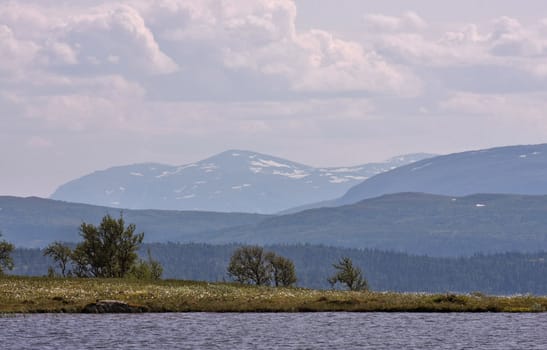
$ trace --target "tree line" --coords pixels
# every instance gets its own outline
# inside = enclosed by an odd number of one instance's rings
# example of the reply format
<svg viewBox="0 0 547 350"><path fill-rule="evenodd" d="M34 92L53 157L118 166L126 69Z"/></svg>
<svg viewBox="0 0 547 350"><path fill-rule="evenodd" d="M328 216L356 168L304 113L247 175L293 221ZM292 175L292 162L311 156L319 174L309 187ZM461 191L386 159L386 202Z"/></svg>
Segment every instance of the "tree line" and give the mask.
<svg viewBox="0 0 547 350"><path fill-rule="evenodd" d="M468 292L479 291L489 294L511 294L520 293L547 294L547 252L525 253L479 254L472 256L456 258L446 258L410 255L405 253L372 249L357 249L301 244L299 245L275 245L263 247L265 256L269 251L293 263L297 279L295 285L308 288L322 289L346 287L343 283L338 282L333 285L326 279L331 278L339 271L332 266L333 262L340 265L342 256L351 259L353 267L366 267L366 281L370 289L375 290L410 292ZM230 281L235 280L227 269L234 253L243 246L236 244L219 245L170 243L141 243L135 252L138 256L135 262L155 260L163 269L162 277L191 280L218 281ZM47 275L47 265L53 265L54 275L62 276L62 260L54 261L50 255L43 256L44 250L15 248L7 242L1 240L0 244L0 269L7 270L13 266L12 273L23 275ZM67 260L65 274L74 269L72 260ZM275 280L270 271L269 285L275 285ZM75 251L78 244L67 244L71 251ZM8 252L11 260L1 259ZM145 269L141 269L140 277L146 275ZM131 269L134 273L140 269Z"/></svg>
<svg viewBox="0 0 547 350"><path fill-rule="evenodd" d="M43 251L43 255L52 259L55 265L48 267L48 276L52 277L123 278L130 277L156 280L161 278L163 271L161 263L153 258L150 249L147 250L147 260L139 259L137 253L144 239L144 232L136 233L136 228L134 224L126 225L122 214L117 220L106 214L98 226L83 222L79 228L79 232L82 240L73 247L66 243L56 241L47 246ZM258 246L244 246L234 250L227 268L227 275L234 281L243 284L253 284L258 286L271 285L278 287L290 287L295 285L297 281L294 263L289 259ZM327 280L333 285L340 283L344 285L351 290L368 290L368 285L362 275L361 270L352 266L351 259L344 257L339 263L332 266L339 271ZM0 241L0 275L5 268L11 270L14 266L11 254L14 249L13 245L5 241Z"/></svg>
<svg viewBox="0 0 547 350"><path fill-rule="evenodd" d="M74 277L121 278L132 277L142 279L160 279L164 269L156 259L153 259L149 250L147 260L139 259L137 252L144 240L144 233L135 233L136 228L134 224L126 225L122 214L117 220L109 215L105 215L98 226L83 222L79 228L79 232L82 239L74 248L68 244L56 241L47 246L43 252L43 256L52 258L54 266L49 266L47 276L52 277ZM12 270L15 266L11 255L14 250L14 246L3 239L0 243L0 275L3 275L5 270Z"/></svg>
<svg viewBox="0 0 547 350"><path fill-rule="evenodd" d="M44 249L44 255L52 258L56 266L51 266L48 271L48 276L75 277L118 278L132 277L143 279L159 279L164 271L160 263L152 257L149 251L147 260L139 259L137 253L144 239L144 232L136 233L136 228L134 224L126 225L122 214L117 220L109 215L105 215L98 226L83 222L78 230L83 240L72 249L68 244L60 242L54 242Z"/></svg>

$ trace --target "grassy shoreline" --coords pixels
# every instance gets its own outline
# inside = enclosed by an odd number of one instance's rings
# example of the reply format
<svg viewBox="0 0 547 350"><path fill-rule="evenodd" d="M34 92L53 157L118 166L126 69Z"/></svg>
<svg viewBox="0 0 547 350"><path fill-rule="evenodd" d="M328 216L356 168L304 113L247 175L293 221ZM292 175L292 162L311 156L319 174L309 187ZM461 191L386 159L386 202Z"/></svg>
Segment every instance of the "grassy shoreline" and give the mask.
<svg viewBox="0 0 547 350"><path fill-rule="evenodd" d="M477 292L471 295L358 292L246 286L230 283L217 283L171 280L153 282L147 281L111 279L55 279L36 277L3 276L0 280L0 313L57 313L61 312L78 313L88 304L101 300L117 300L133 305L142 306L150 312L332 312L336 311L355 312L547 312L547 297L525 296L500 297L483 295Z"/></svg>

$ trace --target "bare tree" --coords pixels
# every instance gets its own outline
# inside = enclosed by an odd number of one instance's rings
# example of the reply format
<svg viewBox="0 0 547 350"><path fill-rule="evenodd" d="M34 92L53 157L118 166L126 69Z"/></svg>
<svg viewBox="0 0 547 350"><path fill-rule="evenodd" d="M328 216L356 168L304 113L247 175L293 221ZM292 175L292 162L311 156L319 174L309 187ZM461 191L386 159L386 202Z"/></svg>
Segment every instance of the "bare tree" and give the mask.
<svg viewBox="0 0 547 350"><path fill-rule="evenodd" d="M368 284L365 278L363 277L362 272L358 267L354 267L351 259L347 257L344 257L339 260L339 262L332 265L337 270L336 274L329 278L328 281L333 287L338 283L344 284L349 290L354 291L364 291L368 290Z"/></svg>
<svg viewBox="0 0 547 350"><path fill-rule="evenodd" d="M50 256L54 260L61 272L61 276L64 277L71 274L71 270L67 270L71 261L72 249L68 246L60 242L53 242L45 248L44 252L44 256ZM54 269L51 269L52 273L54 273Z"/></svg>

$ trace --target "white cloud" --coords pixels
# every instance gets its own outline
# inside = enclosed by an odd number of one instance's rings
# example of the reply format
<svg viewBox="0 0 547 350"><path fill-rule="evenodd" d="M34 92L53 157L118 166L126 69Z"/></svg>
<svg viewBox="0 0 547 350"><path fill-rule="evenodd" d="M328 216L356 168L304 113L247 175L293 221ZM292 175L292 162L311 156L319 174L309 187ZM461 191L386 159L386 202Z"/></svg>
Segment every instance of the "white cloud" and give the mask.
<svg viewBox="0 0 547 350"><path fill-rule="evenodd" d="M3 71L4 74L11 73L16 73L21 69L27 65L33 60L39 49L34 43L16 38L11 28L0 23L0 75Z"/></svg>
<svg viewBox="0 0 547 350"><path fill-rule="evenodd" d="M490 49L493 55L504 56L531 57L546 54L547 42L544 37L533 28L525 28L520 22L515 19L507 17L503 17L494 21L494 27L489 37Z"/></svg>
<svg viewBox="0 0 547 350"><path fill-rule="evenodd" d="M440 107L445 110L457 113L461 115L474 115L490 117L500 120L513 120L516 124L521 123L532 122L538 125L544 125L541 127L547 131L547 124L544 123L545 117L545 110L547 110L547 93L523 94L482 94L462 92L456 92L445 100L440 102Z"/></svg>
<svg viewBox="0 0 547 350"><path fill-rule="evenodd" d="M145 24L144 20L136 10L130 6L118 5L116 6L103 6L92 9L92 14L78 15L73 17L67 26L64 35L69 43L75 48L81 61L90 65L110 66L118 63L123 67L130 67L134 73L163 74L175 72L178 68L177 64L161 50L152 33ZM117 71L125 68L116 67ZM113 68L107 68L108 72ZM116 56L116 60L111 59Z"/></svg>
<svg viewBox="0 0 547 350"><path fill-rule="evenodd" d="M27 141L27 143L28 147L38 149L46 149L52 147L53 142L52 144L51 140L38 136L31 136Z"/></svg>
<svg viewBox="0 0 547 350"><path fill-rule="evenodd" d="M0 4L0 23L8 26L14 29L18 37L28 40L34 40L40 38L46 38L53 29L61 24L48 7L44 7L37 4L10 1Z"/></svg>
<svg viewBox="0 0 547 350"><path fill-rule="evenodd" d="M261 75L265 79L280 79L286 83L288 88L296 92L327 92L363 91L402 94L416 94L419 90L419 80L408 71L385 61L380 55L367 50L358 43L341 39L331 33L320 30L297 31L295 27L296 15L296 7L294 2L289 0L233 1L229 2L219 1L196 2L169 0L152 5L143 12L151 14L153 26L167 22L167 28L158 28L160 37L186 47L194 47L206 57L216 56L214 60L221 65L220 69L239 72L250 72ZM192 65L192 63L179 56L181 65ZM181 16L179 21L172 20L174 15Z"/></svg>
<svg viewBox="0 0 547 350"><path fill-rule="evenodd" d="M397 32L402 31L406 32L413 31L420 31L426 29L427 25L426 21L417 14L413 12L407 12L400 17L381 15L383 14L366 14L364 17L365 24L367 29L373 31L378 31Z"/></svg>

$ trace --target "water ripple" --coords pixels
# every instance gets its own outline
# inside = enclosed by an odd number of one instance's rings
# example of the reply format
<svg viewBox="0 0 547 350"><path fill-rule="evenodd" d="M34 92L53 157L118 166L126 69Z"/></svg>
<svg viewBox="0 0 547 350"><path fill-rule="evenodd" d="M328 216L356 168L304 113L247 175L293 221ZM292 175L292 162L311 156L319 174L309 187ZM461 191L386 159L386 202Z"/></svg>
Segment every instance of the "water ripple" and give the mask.
<svg viewBox="0 0 547 350"><path fill-rule="evenodd" d="M544 349L547 342L547 332L542 331L547 319L546 314L470 314L348 313L264 314L260 313L236 314L193 313L175 313L169 314L111 315L64 315L58 314L22 315L0 317L0 339L3 349L234 349L449 349Z"/></svg>

